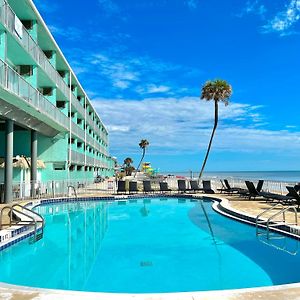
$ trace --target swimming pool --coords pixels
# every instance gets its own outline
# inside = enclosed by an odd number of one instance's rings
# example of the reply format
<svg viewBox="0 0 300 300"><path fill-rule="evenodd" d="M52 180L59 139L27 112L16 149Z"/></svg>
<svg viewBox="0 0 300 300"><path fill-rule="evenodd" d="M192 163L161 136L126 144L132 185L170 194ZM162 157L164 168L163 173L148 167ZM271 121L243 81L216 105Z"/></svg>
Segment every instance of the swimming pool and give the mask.
<svg viewBox="0 0 300 300"><path fill-rule="evenodd" d="M107 202L78 202L43 205L35 209L46 218L45 238L34 244L29 244L28 240L17 244L0 252L0 262L1 266L0 281L20 285L47 288L86 291L125 293L157 293L232 289L265 286L299 282L300 278L300 257L297 253L298 241L285 237L271 241L275 245L287 251L282 251L268 245L263 237L257 239L254 227L243 224L221 216L213 210L211 201L197 201L193 199L175 198L148 198L125 201Z"/></svg>

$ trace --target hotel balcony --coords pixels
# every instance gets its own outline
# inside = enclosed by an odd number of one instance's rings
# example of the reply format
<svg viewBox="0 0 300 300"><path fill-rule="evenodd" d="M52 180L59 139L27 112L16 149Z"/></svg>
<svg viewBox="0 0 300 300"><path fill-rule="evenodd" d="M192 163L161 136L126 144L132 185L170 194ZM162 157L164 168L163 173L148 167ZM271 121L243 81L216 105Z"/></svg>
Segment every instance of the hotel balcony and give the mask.
<svg viewBox="0 0 300 300"><path fill-rule="evenodd" d="M20 21L9 5L4 0L4 4L0 8L0 26L4 25L6 29L17 42L31 57L44 73L44 76L48 77L51 81L55 84L56 88L60 90L64 98L64 100L68 101L70 100L72 106L86 121L93 129L102 140L107 144L107 136L103 132L96 124L96 120L94 120L86 113L86 109L83 107L74 94L69 90L71 89L59 73L55 68L50 62L46 55L35 40L31 36L24 26L20 27L22 28L21 34L16 34L16 30L15 25L17 21L16 20ZM103 125L100 119L98 121L102 128Z"/></svg>

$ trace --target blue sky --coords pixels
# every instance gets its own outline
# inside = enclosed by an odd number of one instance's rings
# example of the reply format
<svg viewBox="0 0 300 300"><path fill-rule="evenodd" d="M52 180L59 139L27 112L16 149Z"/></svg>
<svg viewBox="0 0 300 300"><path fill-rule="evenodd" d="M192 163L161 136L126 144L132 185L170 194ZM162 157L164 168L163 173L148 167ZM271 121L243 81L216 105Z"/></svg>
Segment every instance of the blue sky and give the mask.
<svg viewBox="0 0 300 300"><path fill-rule="evenodd" d="M138 144L143 137L151 142L146 159L161 170L174 171L196 170L200 169L213 124L213 105L199 99L201 85L208 79L223 78L232 85L234 93L229 106L220 108L220 122L207 167L209 171L236 170L300 170L300 112L299 108L300 92L299 86L300 74L300 0L208 0L90 0L85 2L72 0L34 0L54 36L100 114L110 133L111 154L121 161L129 155L137 162L140 155Z"/></svg>

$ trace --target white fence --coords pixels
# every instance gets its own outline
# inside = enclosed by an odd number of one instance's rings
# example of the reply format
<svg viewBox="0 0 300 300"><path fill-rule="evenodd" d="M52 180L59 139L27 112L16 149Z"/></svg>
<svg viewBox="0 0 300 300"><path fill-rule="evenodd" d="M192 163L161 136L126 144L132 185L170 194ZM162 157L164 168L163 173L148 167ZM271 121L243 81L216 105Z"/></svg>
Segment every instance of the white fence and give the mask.
<svg viewBox="0 0 300 300"><path fill-rule="evenodd" d="M117 183L115 178L99 180L94 180L78 179L70 180L52 181L32 183L31 182L23 183L13 183L13 197L15 201L37 198L72 197L85 195L89 196L106 195L115 194L117 191ZM159 191L159 182L163 181L168 183L169 188L175 191L178 189L178 185L177 181L180 179L185 179L186 181L187 188L189 188L189 180L197 180L197 178L190 178L182 176L165 176L161 175L147 179L145 176L143 180L150 180L153 189ZM296 182L285 182L265 180L263 186L263 191L277 193L283 195L287 194L286 186L293 186L297 184ZM211 182L212 189L216 192L223 187L221 181L224 178L211 178L207 177L202 180L210 180ZM229 184L233 187L246 188L245 179L232 178L228 178ZM4 185L0 183L0 200L3 201L4 197ZM139 190L142 191L143 187L142 180L137 180ZM254 185L257 185L257 181L253 180ZM128 180L136 181L136 179L132 178Z"/></svg>
<svg viewBox="0 0 300 300"><path fill-rule="evenodd" d="M81 180L69 180L53 181L41 182L31 183L33 182L15 183L13 185L13 200L16 201L31 199L49 198L64 197L73 197L85 195L90 196L96 196L100 194L112 194L116 192L116 183L114 179L105 179L101 182L97 182L97 180L87 180L83 179ZM0 199L2 203L4 199L4 184L0 184Z"/></svg>

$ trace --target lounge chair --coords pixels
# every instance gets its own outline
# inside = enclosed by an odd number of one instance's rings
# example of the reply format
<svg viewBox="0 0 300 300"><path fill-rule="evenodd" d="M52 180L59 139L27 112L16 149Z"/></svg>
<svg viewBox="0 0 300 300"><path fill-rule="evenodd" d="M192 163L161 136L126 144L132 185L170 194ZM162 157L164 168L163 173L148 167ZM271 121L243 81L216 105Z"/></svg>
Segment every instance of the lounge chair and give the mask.
<svg viewBox="0 0 300 300"><path fill-rule="evenodd" d="M145 193L151 192L155 192L155 191L153 188L152 190L151 183L150 181L143 181L143 189Z"/></svg>
<svg viewBox="0 0 300 300"><path fill-rule="evenodd" d="M178 191L181 192L185 192L190 190L188 189L187 189L186 185L186 181L184 180L178 180Z"/></svg>
<svg viewBox="0 0 300 300"><path fill-rule="evenodd" d="M300 204L300 196L297 192L295 188L296 187L286 186L286 187L288 191L288 195L286 196L293 198L291 199L295 199L296 200L296 204L299 206L297 206L297 210L299 210Z"/></svg>
<svg viewBox="0 0 300 300"><path fill-rule="evenodd" d="M220 180L222 187L223 188L217 189L221 194L222 192L231 194L232 193L231 189L227 188L222 180L220 178Z"/></svg>
<svg viewBox="0 0 300 300"><path fill-rule="evenodd" d="M212 190L211 185L211 181L209 180L204 180L202 181L203 185L203 189L202 189L204 193L210 194L214 194L215 192Z"/></svg>
<svg viewBox="0 0 300 300"><path fill-rule="evenodd" d="M132 193L138 193L137 182L133 181L130 181L129 184L129 191L130 195Z"/></svg>
<svg viewBox="0 0 300 300"><path fill-rule="evenodd" d="M123 181L118 181L117 188L117 194L120 193L126 193L125 183L127 182Z"/></svg>
<svg viewBox="0 0 300 300"><path fill-rule="evenodd" d="M282 195L274 193L264 192L258 192L253 183L254 182L246 181L245 182L247 187L249 191L249 199L250 201L252 196L254 198L259 197L263 197L267 199L268 200L277 200L277 201L285 203L289 202L294 198L288 194L286 195Z"/></svg>
<svg viewBox="0 0 300 300"><path fill-rule="evenodd" d="M168 183L166 182L159 182L160 188L160 192L171 192L172 190L168 187Z"/></svg>
<svg viewBox="0 0 300 300"><path fill-rule="evenodd" d="M260 192L262 191L263 183L264 185L264 180L259 180L256 188L257 191Z"/></svg>
<svg viewBox="0 0 300 300"><path fill-rule="evenodd" d="M191 180L190 182L191 190L195 192L199 191L203 191L203 188L200 188L197 181L195 180Z"/></svg>
<svg viewBox="0 0 300 300"><path fill-rule="evenodd" d="M239 192L244 189L233 187L231 187L227 179L224 179L225 186L227 189L229 193Z"/></svg>
<svg viewBox="0 0 300 300"><path fill-rule="evenodd" d="M294 187L294 189L297 190L295 191L299 193L300 191L300 184L296 184Z"/></svg>
<svg viewBox="0 0 300 300"><path fill-rule="evenodd" d="M240 197L249 197L249 189L247 186L247 189L239 189L241 190L237 193L239 193ZM257 186L256 185L256 190L261 197L263 195L259 194L262 192L262 188L263 186L264 180L259 180ZM254 197L256 197L255 194L256 194L253 189L252 193ZM253 188L252 186L251 189Z"/></svg>

